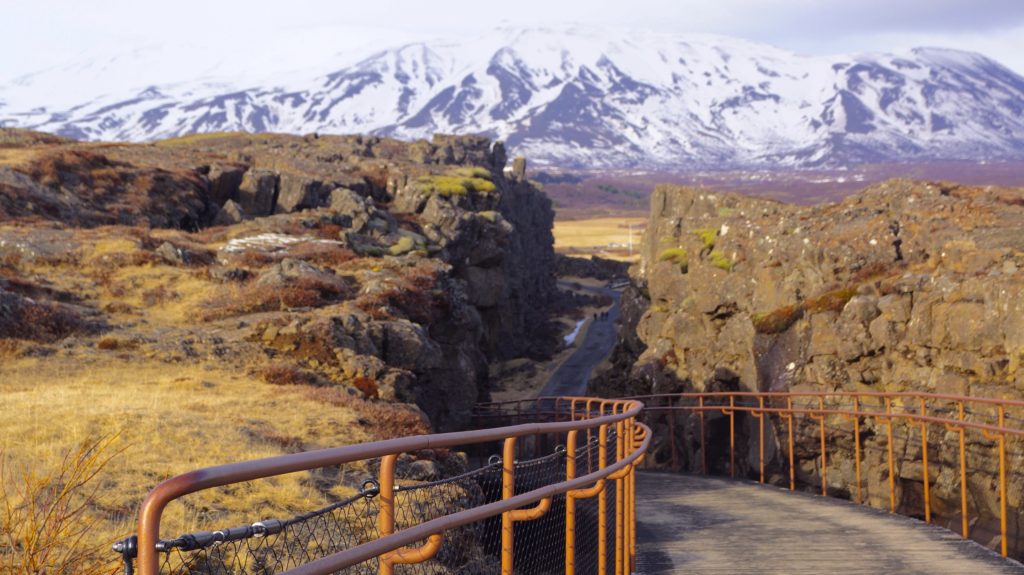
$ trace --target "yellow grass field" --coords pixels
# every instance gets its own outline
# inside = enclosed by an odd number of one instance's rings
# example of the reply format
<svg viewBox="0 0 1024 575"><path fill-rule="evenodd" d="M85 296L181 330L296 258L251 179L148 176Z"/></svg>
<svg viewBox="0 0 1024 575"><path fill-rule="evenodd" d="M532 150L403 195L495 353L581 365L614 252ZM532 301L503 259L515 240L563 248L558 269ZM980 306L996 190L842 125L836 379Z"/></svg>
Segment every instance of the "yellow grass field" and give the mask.
<svg viewBox="0 0 1024 575"><path fill-rule="evenodd" d="M637 259L642 235L647 219L639 217L605 217L592 219L578 220L556 221L553 229L556 251L566 255L589 256L595 255L606 258L631 261ZM629 246L631 236L633 249L631 255Z"/></svg>
<svg viewBox="0 0 1024 575"><path fill-rule="evenodd" d="M39 470L57 465L63 453L82 442L105 436L116 436L114 457L98 476L101 486L90 520L97 521L88 542L101 548L133 532L136 507L147 491L164 478L201 467L277 455L295 451L337 446L375 439L373 433L359 422L358 412L325 404L301 386L272 386L243 373L204 366L170 365L160 362L106 360L76 364L52 358L5 359L0 375L0 395L4 398L0 421L0 449L9 473L27 466ZM255 521L261 517L304 512L324 504L328 497L316 488L306 472L191 496L182 504L171 505L165 519L165 535L171 536L194 529ZM343 490L329 495L337 497L349 495Z"/></svg>

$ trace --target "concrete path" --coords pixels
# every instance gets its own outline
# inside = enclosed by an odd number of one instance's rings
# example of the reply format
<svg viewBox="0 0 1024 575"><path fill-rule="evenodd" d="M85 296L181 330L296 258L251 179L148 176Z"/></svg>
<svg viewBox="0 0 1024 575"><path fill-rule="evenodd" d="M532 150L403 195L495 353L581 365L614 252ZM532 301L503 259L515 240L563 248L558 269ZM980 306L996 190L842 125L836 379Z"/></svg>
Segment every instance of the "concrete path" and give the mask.
<svg viewBox="0 0 1024 575"><path fill-rule="evenodd" d="M607 288L592 288L583 286L583 289L596 293L608 295L614 300L606 320L587 320L590 324L583 339L576 342L577 349L555 372L538 396L585 396L591 373L611 352L617 341L618 336L616 322L619 316L619 307L621 292Z"/></svg>
<svg viewBox="0 0 1024 575"><path fill-rule="evenodd" d="M1024 567L952 532L912 519L841 500L726 479L674 474L639 473L637 484L637 573L645 575L675 573L700 574L971 574L1024 574Z"/></svg>

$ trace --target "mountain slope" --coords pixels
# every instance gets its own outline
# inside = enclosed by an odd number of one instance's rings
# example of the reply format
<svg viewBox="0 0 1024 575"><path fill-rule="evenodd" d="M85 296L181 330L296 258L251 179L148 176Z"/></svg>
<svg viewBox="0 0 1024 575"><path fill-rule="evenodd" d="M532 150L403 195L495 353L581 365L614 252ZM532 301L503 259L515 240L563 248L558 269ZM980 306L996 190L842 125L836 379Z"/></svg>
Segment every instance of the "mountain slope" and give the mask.
<svg viewBox="0 0 1024 575"><path fill-rule="evenodd" d="M504 28L470 41L413 43L385 50L333 71L226 83L207 79L98 96L71 106L16 107L0 85L0 122L85 139L146 140L186 134L229 130L344 133L367 132L410 139L436 133L480 133L508 140L509 148L542 163L579 167L784 166L838 165L887 160L1024 158L1024 78L984 56L951 50L918 49L902 54L866 54L835 58L805 57L764 45L733 39L571 28L543 29Z"/></svg>

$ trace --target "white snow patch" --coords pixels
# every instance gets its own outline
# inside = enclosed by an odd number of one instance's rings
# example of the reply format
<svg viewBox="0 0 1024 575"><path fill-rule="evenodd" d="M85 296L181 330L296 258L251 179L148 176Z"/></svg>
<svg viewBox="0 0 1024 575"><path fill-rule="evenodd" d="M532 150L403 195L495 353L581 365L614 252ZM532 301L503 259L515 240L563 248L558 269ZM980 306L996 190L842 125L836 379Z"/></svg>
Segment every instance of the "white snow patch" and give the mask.
<svg viewBox="0 0 1024 575"><path fill-rule="evenodd" d="M273 233L266 233L258 235L232 239L220 251L231 253L243 252L252 249L267 251L279 251L298 243L314 243L344 245L340 242L305 236L295 236Z"/></svg>
<svg viewBox="0 0 1024 575"><path fill-rule="evenodd" d="M564 337L565 345L568 346L573 345L577 337L580 332L582 327L586 320L582 319L577 321L575 328L572 332Z"/></svg>

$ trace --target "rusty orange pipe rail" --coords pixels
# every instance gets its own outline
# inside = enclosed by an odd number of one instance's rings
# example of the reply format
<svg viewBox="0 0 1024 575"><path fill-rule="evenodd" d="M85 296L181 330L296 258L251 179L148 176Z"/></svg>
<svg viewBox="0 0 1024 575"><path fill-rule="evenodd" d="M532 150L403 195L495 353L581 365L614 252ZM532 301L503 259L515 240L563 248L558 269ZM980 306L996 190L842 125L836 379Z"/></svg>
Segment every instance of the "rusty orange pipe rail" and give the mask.
<svg viewBox="0 0 1024 575"><path fill-rule="evenodd" d="M790 489L795 489L795 467L794 416L804 416L817 421L821 459L821 488L823 496L828 494L826 418L843 417L853 420L856 496L858 502L863 503L861 466L862 452L860 433L862 418L873 418L886 428L886 454L888 473L890 512L897 511L894 427L899 420L905 422L909 430L916 427L921 443L923 515L926 522L932 522L928 426L940 424L958 435L961 512L961 536L969 537L969 513L967 493L967 458L965 435L967 430L978 432L996 445L999 462L998 476L999 492L1000 551L1004 557L1008 552L1007 472L1008 468L1006 445L1008 437L1024 437L1024 429L1006 426L1006 412L1009 407L1024 410L1024 401L914 392L831 392L799 391L795 392L720 392L686 393L638 396L630 398L654 403L645 408L646 413L687 411L699 414L702 470L706 473L706 441L704 437L704 412L720 412L729 417L730 475L735 476L735 413L746 413L757 420L760 446L760 479L764 482L764 417L769 413L785 420L787 426ZM851 401L852 408L826 406L826 400ZM973 413L974 421L966 419L968 405L983 410ZM785 399L785 407L771 405L774 399L776 404ZM990 423L976 420L983 417L996 420ZM794 405L794 400L816 405ZM872 402L877 410L867 409ZM685 405L687 399L697 404ZM903 411L894 410L898 403Z"/></svg>
<svg viewBox="0 0 1024 575"><path fill-rule="evenodd" d="M521 424L491 429L417 436L281 456L205 468L174 477L159 484L147 495L140 509L138 524L138 574L157 575L159 571L160 522L166 505L185 495L221 486L381 457L381 513L378 518L379 538L313 561L288 571L289 575L321 575L334 572L376 557L380 559L379 574L393 573L393 565L425 561L436 554L442 544L444 531L500 515L509 522L530 520L550 511L552 496L571 493L579 497L598 495L604 512L604 486L608 481L631 482L633 471L650 445L652 433L636 419L644 405L637 400L596 400L592 398L539 398L533 405L555 402L556 407L567 401L572 412L569 421L561 421L563 414L557 414L555 422ZM519 494L510 493L503 484L503 498L498 501L450 514L394 532L394 464L399 454L427 449L449 448L499 441L504 442L504 466L512 462L518 438L582 431L600 433L601 466L595 471ZM625 538L632 532L633 510L623 508L632 502L618 496L615 513L624 523L615 533L617 549L628 549L630 564L635 556L635 540ZM610 425L620 429L616 442L620 448L613 462L606 462L606 433ZM599 546L606 550L604 517L602 513L599 529ZM514 415L520 422L524 415L523 403L517 401ZM417 548L407 547L422 540L427 542ZM511 572L511 563L506 567L503 562L503 572ZM581 413L578 407L585 405L586 412ZM531 509L522 509L533 504L539 504Z"/></svg>

